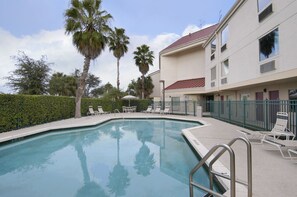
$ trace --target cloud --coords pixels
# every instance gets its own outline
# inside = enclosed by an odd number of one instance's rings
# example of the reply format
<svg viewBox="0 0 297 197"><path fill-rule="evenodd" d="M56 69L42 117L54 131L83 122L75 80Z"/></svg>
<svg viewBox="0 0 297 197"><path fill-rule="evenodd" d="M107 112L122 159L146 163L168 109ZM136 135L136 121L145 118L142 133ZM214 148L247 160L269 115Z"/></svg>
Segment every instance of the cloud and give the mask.
<svg viewBox="0 0 297 197"><path fill-rule="evenodd" d="M21 37L15 37L10 33L0 28L0 92L8 93L13 92L4 84L8 82L4 78L8 76L11 71L15 70L15 60L10 57L16 56L19 51L23 51L30 57L36 59L40 59L42 55L46 55L48 63L55 63L51 66L52 72L62 72L66 74L74 73L75 68L82 69L84 59L82 55L78 53L76 49L73 45L71 36L65 35L64 29L61 29L53 31L41 31L37 34ZM125 90L132 79L136 79L141 75L137 67L134 62L133 55L133 51L135 51L137 46L144 44L149 45L151 50L153 50L155 58L153 67L150 67L150 73L159 69L159 52L180 37L179 35L172 33L164 33L152 38L145 35L129 35L130 39L129 51L120 59L120 89ZM107 47L98 58L90 63L90 72L101 78L103 84L109 82L116 87L116 60Z"/></svg>
<svg viewBox="0 0 297 197"><path fill-rule="evenodd" d="M190 24L192 25L188 25L185 29L182 34L182 36L185 36L189 34L189 33L193 33L200 30L208 27L214 24L206 24L200 27Z"/></svg>

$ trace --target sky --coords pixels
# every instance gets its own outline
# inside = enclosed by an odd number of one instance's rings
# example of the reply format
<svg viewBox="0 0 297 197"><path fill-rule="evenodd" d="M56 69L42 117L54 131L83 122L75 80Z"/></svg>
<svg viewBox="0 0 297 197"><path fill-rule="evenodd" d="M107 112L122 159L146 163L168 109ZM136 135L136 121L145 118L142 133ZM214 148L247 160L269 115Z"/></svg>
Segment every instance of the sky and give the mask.
<svg viewBox="0 0 297 197"><path fill-rule="evenodd" d="M150 67L148 74L158 70L159 52L178 39L187 34L216 23L225 16L236 0L185 0L181 1L163 0L102 0L102 4L101 8L111 14L113 18L110 23L110 27L124 28L127 34L130 38L130 43L128 47L128 51L120 61L120 88L125 91L132 79L136 79L142 75L135 64L133 57L133 53L139 45L147 44L154 53L155 58L154 65ZM12 89L8 86L6 77L10 75L15 68L16 61L12 57L17 56L19 51L23 51L26 55L38 61L42 56L46 56L46 61L51 64L51 73L60 72L67 74L73 73L76 68L82 70L84 56L78 53L72 43L72 39L71 35L66 35L64 27L65 21L64 15L65 11L70 5L70 0L0 0L0 92L7 93L13 93ZM110 83L116 87L116 60L107 47L98 58L91 62L90 68L90 72L99 77L103 84Z"/></svg>

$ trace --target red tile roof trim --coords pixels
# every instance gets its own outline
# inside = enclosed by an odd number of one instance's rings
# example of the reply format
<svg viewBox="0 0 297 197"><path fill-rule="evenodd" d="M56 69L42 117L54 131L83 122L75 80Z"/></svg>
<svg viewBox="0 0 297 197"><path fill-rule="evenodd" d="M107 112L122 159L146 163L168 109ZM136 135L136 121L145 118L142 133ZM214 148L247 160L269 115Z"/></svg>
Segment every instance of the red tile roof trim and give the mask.
<svg viewBox="0 0 297 197"><path fill-rule="evenodd" d="M192 88L205 87L205 78L197 78L193 79L183 80L177 81L174 83L165 88L165 90L181 89Z"/></svg>
<svg viewBox="0 0 297 197"><path fill-rule="evenodd" d="M209 36L214 32L218 25L219 24L216 24L198 31L193 33L191 33L179 39L170 45L166 48L161 51L161 53L172 49L180 46L188 44L196 40L201 40L203 38L208 39Z"/></svg>

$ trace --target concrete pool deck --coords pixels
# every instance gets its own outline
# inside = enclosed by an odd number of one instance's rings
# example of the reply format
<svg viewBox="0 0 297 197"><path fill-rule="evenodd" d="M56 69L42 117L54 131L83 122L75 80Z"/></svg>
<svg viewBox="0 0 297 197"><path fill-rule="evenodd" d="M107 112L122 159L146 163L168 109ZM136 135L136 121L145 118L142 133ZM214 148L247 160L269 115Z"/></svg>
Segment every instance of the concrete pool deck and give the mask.
<svg viewBox="0 0 297 197"><path fill-rule="evenodd" d="M4 133L0 133L0 143L3 142L21 138L30 135L44 132L50 130L65 128L77 127L93 125L115 118L171 118L185 120L191 120L200 121L206 123L206 126L199 128L190 129L191 135L197 139L205 148L210 149L216 144L228 143L232 138L244 136L236 130L243 128L211 118L199 118L190 116L165 115L145 113L117 113L115 114L110 114L84 117L79 119L68 119L44 124L17 130ZM296 185L297 175L297 164L290 160L283 159L277 149L269 145L260 145L252 142L253 184L253 196L258 197L266 196L273 197L277 197L281 196L292 197L297 196L297 189ZM236 156L236 177L242 180L246 180L246 148L244 144L240 142L236 142L232 147L234 149ZM229 170L229 156L225 154L218 160ZM237 195L240 196L247 196L245 195Z"/></svg>

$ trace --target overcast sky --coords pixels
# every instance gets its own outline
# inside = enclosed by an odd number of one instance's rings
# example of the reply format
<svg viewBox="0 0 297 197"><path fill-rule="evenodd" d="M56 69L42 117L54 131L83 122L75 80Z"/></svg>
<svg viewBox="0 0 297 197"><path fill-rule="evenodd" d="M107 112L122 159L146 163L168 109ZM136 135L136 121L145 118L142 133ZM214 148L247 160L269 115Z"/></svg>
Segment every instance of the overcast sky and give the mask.
<svg viewBox="0 0 297 197"><path fill-rule="evenodd" d="M102 0L102 9L105 10L113 16L111 23L112 27L124 28L130 39L129 51L120 61L120 89L125 90L132 79L136 79L141 75L138 69L135 65L132 54L136 47L145 44L149 45L155 56L154 66L150 68L149 73L158 70L158 55L160 51L182 36L198 30L202 27L217 23L221 17L225 16L236 0L185 0L181 1L163 0ZM6 78L15 68L15 61L10 57L18 55L18 51L23 51L30 57L36 59L40 59L42 55L47 55L47 62L54 63L51 67L52 73L57 72L62 72L66 74L72 73L76 68L81 69L83 64L83 56L79 54L73 45L71 36L65 36L64 24L65 22L64 13L70 4L70 0L0 0L0 92L11 93L11 89L5 85L7 82ZM116 87L116 60L107 48L93 63L91 61L90 72L101 78L103 84L109 82Z"/></svg>

